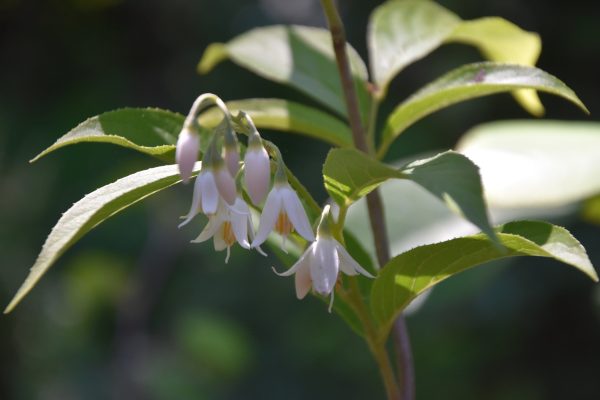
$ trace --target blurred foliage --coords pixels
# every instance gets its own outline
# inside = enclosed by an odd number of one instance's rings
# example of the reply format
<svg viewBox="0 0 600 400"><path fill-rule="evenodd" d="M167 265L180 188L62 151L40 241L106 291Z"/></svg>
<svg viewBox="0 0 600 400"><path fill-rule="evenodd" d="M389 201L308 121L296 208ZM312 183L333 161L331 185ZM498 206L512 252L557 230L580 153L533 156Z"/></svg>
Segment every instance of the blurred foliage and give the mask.
<svg viewBox="0 0 600 400"><path fill-rule="evenodd" d="M183 186L165 192L96 229L73 248L15 312L0 319L0 399L41 399L170 398L227 399L381 398L383 394L375 366L361 340L315 298L297 302L291 281L274 276L269 267L278 263L272 254L268 259L234 250L229 265L207 245L188 245L204 221L178 232L176 218L187 210L191 187ZM304 99L302 95L256 77L228 62L206 76L197 76L195 66L208 42L225 41L252 27L278 23L325 24L317 0L197 1L85 0L8 0L0 2L0 88L0 252L4 255L0 272L0 296L6 304L25 276L51 226L69 206L91 190L129 172L157 165L156 161L113 146L87 145L64 149L29 166L27 161L85 118L116 108L157 106L185 113L198 93L213 91L225 99L278 96L293 100ZM545 272L543 284L532 285L540 260L529 259L469 272L440 285L420 311L408 319L415 351L418 398L509 399L594 399L600 394L600 367L600 290L582 275L558 266ZM466 19L496 14L542 36L544 47L538 65L571 85L593 114L599 109L600 36L597 21L600 4L575 0L566 7L564 2L447 0L440 2ZM410 128L392 147L390 160L416 152L452 147L460 135L478 122L527 116L507 94L452 107ZM383 116L405 95L460 64L480 59L475 49L451 45L406 70L390 86L390 101L384 103ZM319 175L327 147L312 140L269 132L265 135L280 144L287 163L320 201L326 197ZM341 4L351 42L364 57L366 16L378 2L364 1ZM555 222L566 225L588 250L592 261L600 266L598 227L572 217ZM549 118L583 119L580 113L560 100L542 96Z"/></svg>

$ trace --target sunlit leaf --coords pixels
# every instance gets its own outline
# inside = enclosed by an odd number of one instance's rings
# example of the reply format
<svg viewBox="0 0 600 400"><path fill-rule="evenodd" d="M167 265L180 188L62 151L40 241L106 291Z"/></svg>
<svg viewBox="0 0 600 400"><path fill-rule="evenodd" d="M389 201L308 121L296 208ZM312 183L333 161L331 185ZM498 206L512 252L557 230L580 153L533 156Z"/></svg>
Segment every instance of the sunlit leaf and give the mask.
<svg viewBox="0 0 600 400"><path fill-rule="evenodd" d="M330 32L326 29L302 26L276 26L256 28L238 36L224 45L210 45L199 63L199 70L204 73L208 72L227 55L233 62L267 79L289 85L327 106L341 115L346 115L346 109L332 45ZM369 102L369 96L366 89L367 71L363 61L354 49L348 45L347 52L353 74L362 112L366 113Z"/></svg>
<svg viewBox="0 0 600 400"><path fill-rule="evenodd" d="M454 42L467 44L477 47L485 58L492 61L534 66L541 52L541 40L536 33L525 31L510 22L498 17L487 17L469 21L463 21L455 14L434 2L426 0L389 0L374 10L369 21L368 41L371 69L375 83L380 87L382 97L386 93L389 82L405 67L424 57L443 44ZM528 111L535 115L543 114L543 108L534 90L519 90L514 92L517 99Z"/></svg>
<svg viewBox="0 0 600 400"><path fill-rule="evenodd" d="M271 129L278 131L300 133L329 143L336 146L345 147L352 144L351 134L347 125L331 115L301 104L281 99L247 99L227 102L227 106L234 115L241 110L249 114L258 128ZM213 125L222 117L217 109L212 109L201 116L200 122L209 125Z"/></svg>
<svg viewBox="0 0 600 400"><path fill-rule="evenodd" d="M336 202L341 205L349 205L373 190L380 184L386 180L392 178L404 178L403 174L397 170L382 163L363 153L353 149L334 149L329 152L323 167L323 172L325 188Z"/></svg>
<svg viewBox="0 0 600 400"><path fill-rule="evenodd" d="M600 226L600 195L597 195L584 202L581 212L581 216L586 222L595 224Z"/></svg>
<svg viewBox="0 0 600 400"><path fill-rule="evenodd" d="M491 238L495 238L487 213L487 209L483 197L483 192L479 169L473 162L466 157L458 153L448 151L427 159L415 161L400 169L408 178L421 186L447 204L450 209L471 222L478 227Z"/></svg>
<svg viewBox="0 0 600 400"><path fill-rule="evenodd" d="M74 144L90 142L110 143L125 147L169 161L174 159L174 151L177 138L183 124L184 116L165 110L149 108L125 108L104 113L88 119L61 137L52 145L35 157L32 162L62 147Z"/></svg>
<svg viewBox="0 0 600 400"><path fill-rule="evenodd" d="M537 33L525 31L508 21L498 17L488 17L469 21L464 21L457 25L455 29L447 39L448 42L457 42L472 45L478 48L485 58L491 61L512 63L530 66L535 66L541 51L541 39ZM533 115L540 116L545 111L535 90L518 90L513 93L522 106Z"/></svg>
<svg viewBox="0 0 600 400"><path fill-rule="evenodd" d="M463 101L492 94L511 91L518 88L531 88L544 92L562 97L574 103L587 113L586 108L573 91L557 78L537 68L516 65L487 62L464 65L450 72L424 87L394 109L386 121L382 138L382 143L378 152L380 157L384 155L391 142L409 126L420 119L438 110Z"/></svg>
<svg viewBox="0 0 600 400"><path fill-rule="evenodd" d="M371 69L375 83L384 91L392 78L408 65L422 58L440 46L452 33L455 27L461 22L460 18L450 11L431 1L408 0L402 1L395 0L386 2L376 8L371 15L369 23L368 36Z"/></svg>
<svg viewBox="0 0 600 400"><path fill-rule="evenodd" d="M468 132L457 145L457 150L466 155L480 167L487 199L490 205L505 207L525 207L534 208L564 205L573 202L583 200L600 192L600 175L597 170L600 165L600 123L590 122L544 121L525 121L495 122L481 125Z"/></svg>
<svg viewBox="0 0 600 400"><path fill-rule="evenodd" d="M395 318L416 296L440 282L460 272L489 261L516 256L531 256L548 257L575 267L597 282L598 277L583 247L566 229L544 222L521 221L506 224L497 228L498 236L505 249L498 249L487 237L482 234L458 238L444 242L418 247L395 257L383 268L374 283L371 296L371 308L375 318L381 326L381 333L385 338Z"/></svg>
<svg viewBox="0 0 600 400"><path fill-rule="evenodd" d="M483 196L481 181L477 166L465 156L451 151L439 154L433 157L413 162L397 169L382 163L354 149L334 149L329 152L323 168L325 187L334 200L341 205L348 206L362 197L390 178L409 179L416 183L435 196L446 203L448 207L474 224L491 237L495 237L490 225Z"/></svg>
<svg viewBox="0 0 600 400"><path fill-rule="evenodd" d="M98 189L84 197L63 214L48 236L39 254L26 279L3 313L9 313L32 289L46 272L64 252L94 227L133 204L180 181L179 171L176 165L169 165L149 169L135 173ZM195 165L195 171L200 170L200 162Z"/></svg>

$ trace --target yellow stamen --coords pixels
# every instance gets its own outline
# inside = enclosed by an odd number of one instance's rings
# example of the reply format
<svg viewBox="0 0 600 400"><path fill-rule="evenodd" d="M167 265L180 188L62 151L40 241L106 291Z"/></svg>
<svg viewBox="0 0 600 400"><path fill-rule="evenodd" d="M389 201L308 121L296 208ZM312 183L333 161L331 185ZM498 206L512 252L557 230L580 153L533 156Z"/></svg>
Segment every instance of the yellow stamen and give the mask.
<svg viewBox="0 0 600 400"><path fill-rule="evenodd" d="M287 236L288 235L293 231L293 227L285 211L280 211L275 224L275 230L280 234L283 236Z"/></svg>
<svg viewBox="0 0 600 400"><path fill-rule="evenodd" d="M223 224L223 239L226 244L228 247L232 246L235 242L235 237L233 231L232 226L230 221L225 221Z"/></svg>

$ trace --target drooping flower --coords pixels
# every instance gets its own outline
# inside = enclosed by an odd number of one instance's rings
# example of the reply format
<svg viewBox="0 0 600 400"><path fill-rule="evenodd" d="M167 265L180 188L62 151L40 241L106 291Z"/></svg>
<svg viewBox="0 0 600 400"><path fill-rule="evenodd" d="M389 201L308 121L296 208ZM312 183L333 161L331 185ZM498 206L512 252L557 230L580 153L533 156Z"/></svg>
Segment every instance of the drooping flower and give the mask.
<svg viewBox="0 0 600 400"><path fill-rule="evenodd" d="M268 191L270 180L270 163L268 154L262 143L260 136L257 131L250 135L247 149L244 160L245 168L244 175L245 185L248 193L254 205L258 205L264 198Z"/></svg>
<svg viewBox="0 0 600 400"><path fill-rule="evenodd" d="M255 238L252 243L252 247L258 246L266 240L270 232L275 230L283 237L284 241L287 237L294 229L303 237L309 241L314 241L314 234L305 211L296 193L287 182L276 181L266 200L259 223L259 227Z"/></svg>
<svg viewBox="0 0 600 400"><path fill-rule="evenodd" d="M201 212L209 216L216 213L219 203L219 192L216 183L214 174L211 168L203 167L196 179L194 186L191 209L179 227L180 228L190 222L197 214Z"/></svg>
<svg viewBox="0 0 600 400"><path fill-rule="evenodd" d="M230 254L230 247L237 241L242 248L250 249L250 241L253 237L253 229L251 215L248 205L239 195L235 200L234 204L231 206L220 200L217 213L209 217L208 223L198 237L191 242L197 243L204 242L212 237L215 250L220 251L226 249L227 253L225 261L227 264ZM261 254L266 255L259 247L257 249Z"/></svg>
<svg viewBox="0 0 600 400"><path fill-rule="evenodd" d="M288 270L282 273L275 272L281 276L289 276L295 273L295 280L296 294L298 299L304 298L312 286L315 291L324 296L331 294L330 310L333 303L334 290L338 274L340 270L348 275L354 275L361 274L373 279L373 276L356 262L342 245L331 235L328 224L329 204L324 209L318 229L316 239L306 250L295 264Z"/></svg>
<svg viewBox="0 0 600 400"><path fill-rule="evenodd" d="M193 171L194 165L197 160L200 142L200 135L188 126L184 126L178 137L176 148L176 161L179 167L180 174L184 183L187 183Z"/></svg>

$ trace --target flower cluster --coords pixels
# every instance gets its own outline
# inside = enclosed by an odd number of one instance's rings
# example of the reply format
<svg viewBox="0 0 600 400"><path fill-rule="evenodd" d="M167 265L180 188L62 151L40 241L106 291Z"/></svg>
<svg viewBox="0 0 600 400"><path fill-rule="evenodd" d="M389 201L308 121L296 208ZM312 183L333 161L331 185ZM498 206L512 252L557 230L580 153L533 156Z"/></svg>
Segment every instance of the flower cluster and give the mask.
<svg viewBox="0 0 600 400"><path fill-rule="evenodd" d="M225 116L220 129L215 129L204 152L201 169L195 179L191 209L179 226L187 225L200 212L208 217L208 222L194 242L203 242L213 238L215 251L227 250L225 262L229 259L230 249L236 242L244 249L254 249L266 256L260 246L274 230L282 236L282 249L287 238L294 230L310 243L306 251L289 270L278 274L282 276L295 275L297 298L302 299L312 287L317 293L325 296L331 294L330 310L339 271L352 275L361 274L372 278L349 254L346 250L331 234L329 219L329 205L324 208L315 236L309 219L297 194L288 182L285 166L278 148L269 142L268 153L264 142L249 116L241 111L236 118L238 125L243 124L249 140L242 163L240 157L240 148L231 115L223 102L216 95L204 94L197 99L185 121L177 142L176 158L183 182L187 182L192 175L200 148L200 138L197 117L206 107L217 106ZM249 205L244 199L244 191L255 209L263 208L257 231L255 232ZM274 178L271 186L271 160L269 151L275 164Z"/></svg>
<svg viewBox="0 0 600 400"><path fill-rule="evenodd" d="M231 246L236 242L243 248L248 249L255 248L264 255L259 246L265 242L270 232L276 230L284 239L295 230L308 241L314 240L314 234L307 216L298 196L288 183L283 162L278 151L275 181L270 192L271 180L271 161L262 139L248 115L239 113L249 128L248 144L243 163L240 162L240 150L229 111L219 98L211 94L200 96L192 108L178 139L176 150L176 158L183 181L190 180L200 147L200 138L197 125L197 114L207 107L216 105L224 114L225 129L215 131L204 155L201 169L195 181L191 208L180 227L185 225L201 212L209 218L205 228L193 242L203 242L213 237L215 251L227 250L226 262L228 260ZM263 210L256 235L252 221L250 209L243 196L245 190L254 206L260 207L264 200ZM223 138L218 137L222 130ZM240 184L242 176L244 185Z"/></svg>

